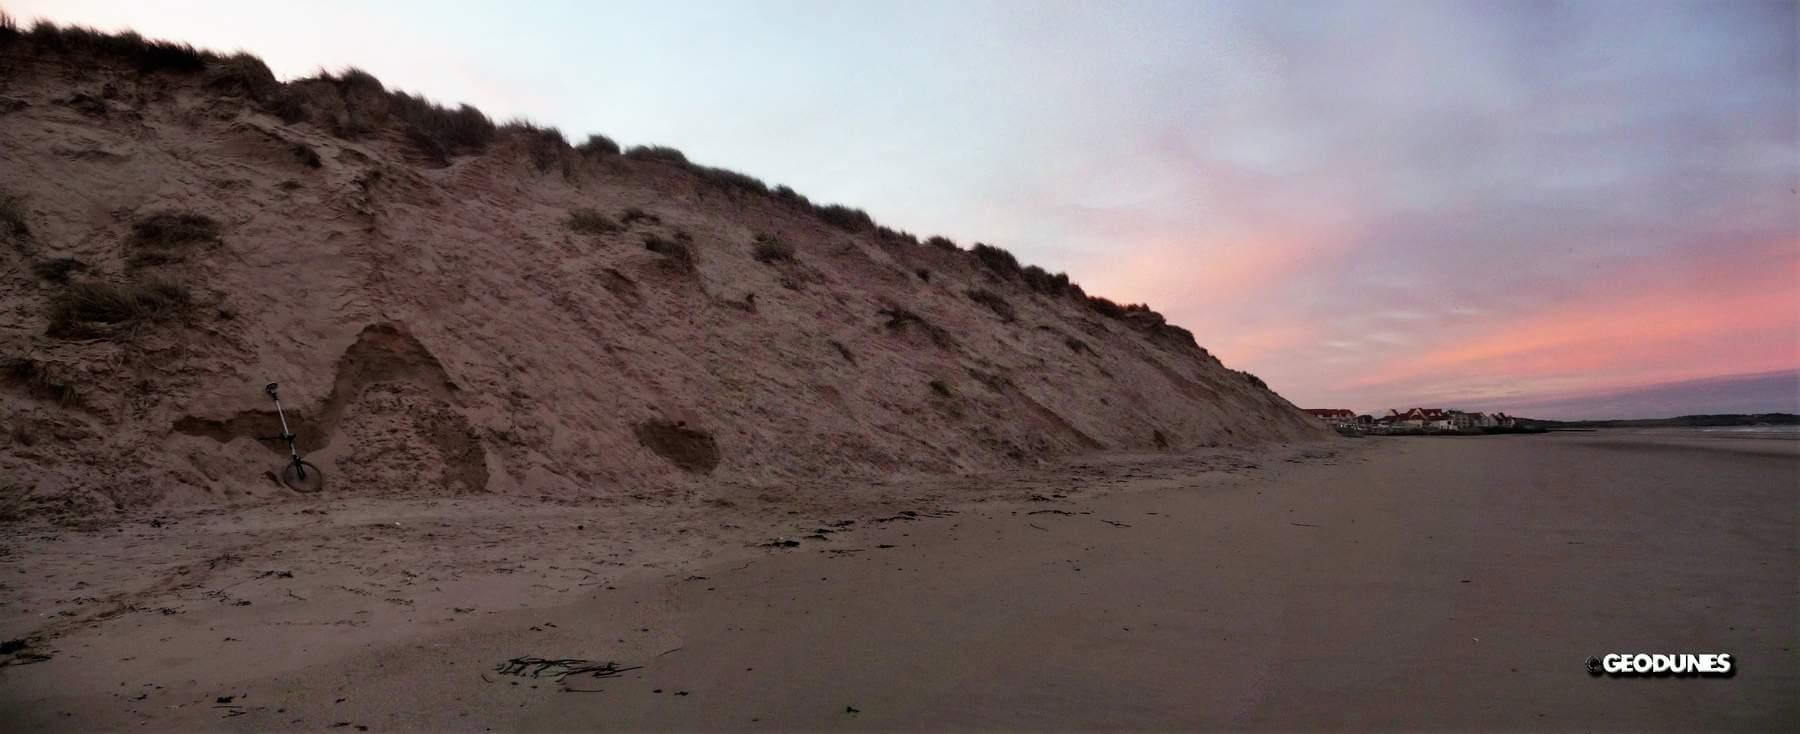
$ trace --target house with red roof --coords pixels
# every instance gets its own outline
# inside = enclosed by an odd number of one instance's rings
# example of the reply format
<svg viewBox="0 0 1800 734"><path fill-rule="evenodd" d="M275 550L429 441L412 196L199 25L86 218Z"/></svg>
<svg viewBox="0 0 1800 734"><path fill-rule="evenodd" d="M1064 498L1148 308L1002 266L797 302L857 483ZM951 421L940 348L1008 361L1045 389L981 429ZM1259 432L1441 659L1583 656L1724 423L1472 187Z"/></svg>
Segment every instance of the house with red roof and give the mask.
<svg viewBox="0 0 1800 734"><path fill-rule="evenodd" d="M1384 416L1379 422L1393 427L1406 428L1450 430L1455 428L1455 421L1447 410L1436 408L1420 408L1416 407L1404 412L1391 409L1388 416Z"/></svg>

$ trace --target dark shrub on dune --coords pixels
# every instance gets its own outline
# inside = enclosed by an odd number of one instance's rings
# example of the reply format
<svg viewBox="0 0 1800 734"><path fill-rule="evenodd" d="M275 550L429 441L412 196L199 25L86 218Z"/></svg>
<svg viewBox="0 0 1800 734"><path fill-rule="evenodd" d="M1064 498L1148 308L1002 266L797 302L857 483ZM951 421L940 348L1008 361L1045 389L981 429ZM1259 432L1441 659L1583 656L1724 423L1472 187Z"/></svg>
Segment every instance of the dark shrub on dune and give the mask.
<svg viewBox="0 0 1800 734"><path fill-rule="evenodd" d="M753 259L766 264L773 264L779 262L789 262L793 260L795 252L793 246L774 236L766 234L758 234L753 249Z"/></svg>
<svg viewBox="0 0 1800 734"><path fill-rule="evenodd" d="M1091 309L1104 316L1116 319L1122 319L1125 315L1125 309L1110 299L1099 296L1089 296L1086 301Z"/></svg>
<svg viewBox="0 0 1800 734"><path fill-rule="evenodd" d="M665 257L670 265L679 271L690 272L695 268L693 252L687 239L678 235L676 239L668 239L655 235L647 235L643 237L643 242L646 249Z"/></svg>
<svg viewBox="0 0 1800 734"><path fill-rule="evenodd" d="M642 209L637 207L629 207L621 212L619 220L621 224L628 226L640 221L656 224L661 222L660 217L654 214L649 213Z"/></svg>
<svg viewBox="0 0 1800 734"><path fill-rule="evenodd" d="M514 120L501 127L502 131L519 137L524 142L527 153L534 167L541 172L548 172L563 162L563 153L572 150L562 132L557 128L538 125L527 120Z"/></svg>
<svg viewBox="0 0 1800 734"><path fill-rule="evenodd" d="M993 312L1005 322L1012 322L1016 320L1016 311L1013 306L1002 297L987 290L973 289L966 292L967 297Z"/></svg>
<svg viewBox="0 0 1800 734"><path fill-rule="evenodd" d="M607 136L600 134L590 134L584 142L577 147L577 151L587 156L608 156L620 154L621 150L619 145Z"/></svg>
<svg viewBox="0 0 1800 734"><path fill-rule="evenodd" d="M186 44L145 39L135 33L110 34L78 26L60 27L42 20L23 33L12 18L0 14L0 43L30 43L43 52L110 58L130 64L140 72L209 73L208 87L216 91L250 97L290 125L314 117L303 90L279 82L260 59L244 52L224 57ZM495 126L482 112L466 104L451 109L430 102L419 96L387 90L375 76L359 68L348 68L336 75L322 74L310 81L329 83L342 102L344 118L331 120L333 131L352 135L370 132L394 117L451 154L481 151L494 138Z"/></svg>
<svg viewBox="0 0 1800 734"><path fill-rule="evenodd" d="M293 92L293 90L284 88L265 104L266 110L288 124L295 124L309 120L311 116L310 108L308 108L302 95Z"/></svg>
<svg viewBox="0 0 1800 734"><path fill-rule="evenodd" d="M884 226L877 226L876 231L877 235L885 241L914 246L918 246L920 243L917 237L909 232L894 229Z"/></svg>
<svg viewBox="0 0 1800 734"><path fill-rule="evenodd" d="M1208 354L1204 348L1199 347L1191 331L1182 327L1165 323L1160 326L1155 333L1155 336L1178 344L1195 348L1203 355Z"/></svg>
<svg viewBox="0 0 1800 734"><path fill-rule="evenodd" d="M175 73L193 73L206 70L208 62L218 60L217 55L198 50L188 44L146 39L134 32L111 34L80 26L60 27L48 21L36 21L28 33L20 33L14 21L9 16L5 21L6 30L0 34L8 43L29 42L41 50L54 53L112 58L127 63L142 73L168 72Z"/></svg>
<svg viewBox="0 0 1800 734"><path fill-rule="evenodd" d="M1015 256L1001 248L983 243L977 243L969 250L981 263L991 271L1002 277L1012 277L1019 274L1020 266Z"/></svg>
<svg viewBox="0 0 1800 734"><path fill-rule="evenodd" d="M1021 269L1021 274L1027 286L1037 292L1053 296L1061 295L1066 292L1070 284L1068 276L1063 273L1051 274L1037 266L1027 266Z"/></svg>
<svg viewBox="0 0 1800 734"><path fill-rule="evenodd" d="M349 68L335 75L327 73L282 85L262 99L264 108L290 125L314 119L339 136L352 138L372 133L390 126L399 126L413 145L430 157L440 159L483 151L495 138L498 128L483 112L467 104L448 108L418 95L387 89L375 76L361 69Z"/></svg>
<svg viewBox="0 0 1800 734"><path fill-rule="evenodd" d="M588 235L601 235L614 233L622 231L623 227L595 209L583 207L570 210L570 214L565 223L571 230Z"/></svg>
<svg viewBox="0 0 1800 734"><path fill-rule="evenodd" d="M811 204L810 200L790 187L781 185L774 188L773 193L779 199L785 202L803 207L811 208Z"/></svg>
<svg viewBox="0 0 1800 734"><path fill-rule="evenodd" d="M704 180L725 190L748 194L765 195L769 193L769 187L762 181L752 176L731 170L720 168L697 167L696 170Z"/></svg>
<svg viewBox="0 0 1800 734"><path fill-rule="evenodd" d="M440 141L419 128L408 126L405 135L408 142L412 145L414 150L436 165L445 166L450 164L451 153Z"/></svg>
<svg viewBox="0 0 1800 734"><path fill-rule="evenodd" d="M874 223L871 217L862 210L840 205L834 204L815 207L815 214L823 221L845 231L854 233L868 230L874 228Z"/></svg>
<svg viewBox="0 0 1800 734"><path fill-rule="evenodd" d="M32 270L37 277L53 283L67 283L74 272L87 270L86 264L77 259L65 257L59 257L33 263Z"/></svg>
<svg viewBox="0 0 1800 734"><path fill-rule="evenodd" d="M195 248L219 242L220 225L209 217L191 212L164 210L139 219L133 225L127 244L132 251L125 262L132 269L182 263Z"/></svg>
<svg viewBox="0 0 1800 734"><path fill-rule="evenodd" d="M685 155L679 150L672 147L655 145L643 146L632 146L623 154L627 157L637 160L658 161L685 166L689 163Z"/></svg>
<svg viewBox="0 0 1800 734"><path fill-rule="evenodd" d="M207 67L208 56L185 43L180 44L162 41L148 41L135 54L135 63L139 71L144 72L168 71L180 73L192 73L202 71Z"/></svg>
<svg viewBox="0 0 1800 734"><path fill-rule="evenodd" d="M356 67L348 67L331 79L341 88L347 91L366 92L378 94L387 92L384 85L371 73Z"/></svg>
<svg viewBox="0 0 1800 734"><path fill-rule="evenodd" d="M404 93L393 93L388 100L392 113L407 125L412 134L431 141L448 155L478 152L485 149L496 136L496 126L487 116L474 107L465 104L453 109L438 105L420 96Z"/></svg>
<svg viewBox="0 0 1800 734"><path fill-rule="evenodd" d="M193 299L188 287L167 281L153 280L122 285L100 282L79 282L58 293L51 303L51 324L48 332L51 336L78 338L105 334L103 327L125 325L171 315L191 305Z"/></svg>
<svg viewBox="0 0 1800 734"><path fill-rule="evenodd" d="M1151 309L1145 304L1131 304L1124 307L1124 318L1136 327L1154 330L1166 325L1166 319L1158 312Z"/></svg>
<svg viewBox="0 0 1800 734"><path fill-rule="evenodd" d="M247 53L238 53L215 62L211 65L207 88L225 94L245 97L266 103L275 100L280 94L282 86L262 60Z"/></svg>
<svg viewBox="0 0 1800 734"><path fill-rule="evenodd" d="M186 211L163 210L141 218L133 224L129 244L138 248L151 248L174 249L216 241L220 234L220 225L208 216Z"/></svg>

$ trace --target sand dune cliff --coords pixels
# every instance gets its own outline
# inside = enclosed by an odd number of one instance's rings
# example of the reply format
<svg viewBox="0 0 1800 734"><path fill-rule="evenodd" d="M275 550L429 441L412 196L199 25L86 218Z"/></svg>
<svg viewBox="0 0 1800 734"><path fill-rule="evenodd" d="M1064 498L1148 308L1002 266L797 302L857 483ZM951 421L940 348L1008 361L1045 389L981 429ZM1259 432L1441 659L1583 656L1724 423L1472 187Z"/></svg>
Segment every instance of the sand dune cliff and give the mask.
<svg viewBox="0 0 1800 734"><path fill-rule="evenodd" d="M494 126L472 110L436 110L360 74L279 83L256 61L77 32L8 32L0 45L0 194L7 198L0 248L0 501L9 515L101 514L162 503L202 503L285 493L264 474L281 456L252 436L277 432L261 385L279 381L307 448L336 493L518 493L577 497L703 492L709 481L775 485L920 473L988 471L1081 452L1165 450L1321 438L1325 431L1251 376L1230 370L1148 308L1121 308L993 249L972 251L876 226L854 209L816 206L791 191L688 162L664 149L622 152L603 139L572 147L556 132L524 125Z"/></svg>

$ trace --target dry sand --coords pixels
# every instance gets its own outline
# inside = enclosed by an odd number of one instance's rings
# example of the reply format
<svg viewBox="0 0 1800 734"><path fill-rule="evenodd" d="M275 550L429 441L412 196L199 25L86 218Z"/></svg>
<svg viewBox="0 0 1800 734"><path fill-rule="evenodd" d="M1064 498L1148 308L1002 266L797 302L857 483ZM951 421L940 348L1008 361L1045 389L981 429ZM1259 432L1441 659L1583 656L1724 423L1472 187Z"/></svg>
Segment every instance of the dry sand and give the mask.
<svg viewBox="0 0 1800 734"><path fill-rule="evenodd" d="M1120 458L943 485L860 486L798 508L747 498L730 506L596 508L482 501L316 503L278 512L193 514L96 533L15 527L8 532L7 632L37 624L49 661L0 669L0 714L15 729L77 728L438 730L948 728L1790 729L1800 720L1796 508L1800 444L1597 433L1536 436L1344 440L1272 454ZM1610 651L1732 652L1741 671L1729 680L1590 678L1584 659ZM587 658L643 667L612 679L533 680L496 675L495 664L519 655ZM776 534L794 535L854 519L791 550L743 547Z"/></svg>

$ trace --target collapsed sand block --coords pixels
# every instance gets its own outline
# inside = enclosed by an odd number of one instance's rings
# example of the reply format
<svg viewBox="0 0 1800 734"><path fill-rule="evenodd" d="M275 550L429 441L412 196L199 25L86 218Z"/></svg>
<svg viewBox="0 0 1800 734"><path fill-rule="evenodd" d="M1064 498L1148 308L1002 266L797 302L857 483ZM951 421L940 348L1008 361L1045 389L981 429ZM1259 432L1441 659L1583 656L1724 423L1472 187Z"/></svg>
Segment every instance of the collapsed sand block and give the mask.
<svg viewBox="0 0 1800 734"><path fill-rule="evenodd" d="M458 390L438 360L403 326L389 322L367 325L338 361L331 393L319 404L294 406L287 411L288 426L298 435L301 452L322 454L320 460L340 464L339 483L363 487L412 487L434 483L450 491L477 492L487 488L487 458L474 429L456 407ZM244 411L224 420L190 416L175 421L173 431L229 443L241 438L273 435L279 431L279 420L272 408ZM266 446L277 455L286 451L285 445L266 441Z"/></svg>

